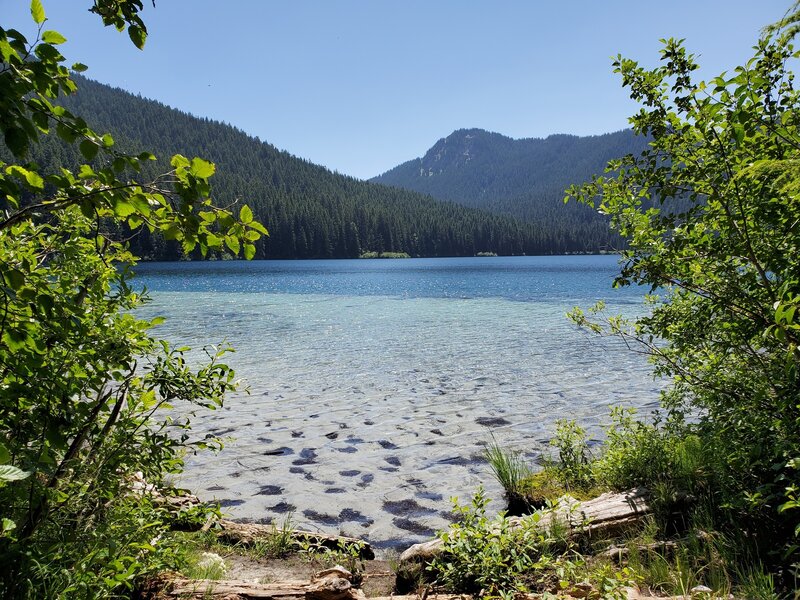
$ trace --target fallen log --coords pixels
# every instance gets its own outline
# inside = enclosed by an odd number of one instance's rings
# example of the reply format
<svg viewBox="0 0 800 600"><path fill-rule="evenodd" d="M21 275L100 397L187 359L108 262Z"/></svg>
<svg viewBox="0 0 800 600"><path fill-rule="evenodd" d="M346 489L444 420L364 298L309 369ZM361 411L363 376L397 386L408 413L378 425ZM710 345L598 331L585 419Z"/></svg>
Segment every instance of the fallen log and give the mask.
<svg viewBox="0 0 800 600"><path fill-rule="evenodd" d="M322 533L297 530L285 532L291 537L294 547L298 549L305 545L349 552L357 550L359 558L366 560L372 560L376 557L370 544L360 539L343 536L330 535ZM233 545L252 546L257 540L283 534L282 530L278 529L271 525L247 523L240 523L228 520L219 520L218 524L220 528L218 535L221 541Z"/></svg>
<svg viewBox="0 0 800 600"><path fill-rule="evenodd" d="M166 575L155 581L150 582L143 596L152 600L166 600L174 598L186 599L219 600L365 600L364 592L352 585L352 575L340 566L317 574L311 581L289 581L265 584L240 580L205 580L191 579L175 575Z"/></svg>
<svg viewBox="0 0 800 600"><path fill-rule="evenodd" d="M648 492L643 487L620 493L608 492L591 500L580 502L568 496L562 497L554 509L546 511L536 511L540 516L538 522L534 522L531 514L520 517L508 517L507 522L512 529L532 526L538 528L550 527L557 522L569 527L572 537L613 537L619 535L634 525L640 523L643 516L651 512L651 507L647 504ZM443 542L439 538L413 545L402 553L399 560L400 566L416 563L428 563L443 551Z"/></svg>

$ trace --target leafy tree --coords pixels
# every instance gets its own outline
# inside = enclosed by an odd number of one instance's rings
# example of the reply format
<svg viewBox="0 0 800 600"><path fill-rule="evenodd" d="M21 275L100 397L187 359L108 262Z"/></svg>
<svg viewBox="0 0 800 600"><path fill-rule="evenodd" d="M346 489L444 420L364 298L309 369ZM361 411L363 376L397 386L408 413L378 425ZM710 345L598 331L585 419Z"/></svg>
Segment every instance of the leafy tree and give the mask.
<svg viewBox="0 0 800 600"><path fill-rule="evenodd" d="M800 481L800 350L800 144L798 94L791 69L798 56L786 35L768 36L758 41L751 61L705 83L693 80L697 65L680 40L662 40L661 65L649 70L632 60L618 57L613 65L633 98L643 107L629 120L636 132L651 139L648 149L639 156L628 156L610 164L606 176L568 191L568 196L594 206L611 217L612 225L630 241L616 285L642 284L661 296L648 315L631 324L615 318L608 320L611 331L642 344L651 357L658 375L672 379L662 401L682 433L695 432L703 442L717 510L741 526L759 531L766 547L791 553L796 550L790 535L800 533L800 511L793 510ZM600 332L600 326L578 310L574 318Z"/></svg>
<svg viewBox="0 0 800 600"><path fill-rule="evenodd" d="M209 362L193 371L184 360L184 349L175 349L147 334L152 322L141 321L131 312L146 299L131 289L129 268L136 258L112 234L120 224L161 234L180 243L186 252L226 249L252 258L255 240L266 232L244 205L237 215L213 205L208 192L215 165L200 158L172 157L170 171L145 184L131 180L153 156L148 153L129 155L115 150L113 137L93 131L81 117L54 103L59 94L74 92L76 87L58 47L66 39L47 25L41 0L31 0L31 15L38 27L37 39L30 42L17 30L0 28L0 128L14 161L0 164L0 389L0 595L12 597L102 597L130 587L139 575L174 561L174 549L159 538L168 525L165 510L153 504L140 480L160 486L167 474L180 471L182 452L215 443L191 438L188 419L170 417L167 409L176 402L211 408L219 406L226 392L236 387L233 372L219 361L227 348L208 349ZM95 0L92 10L107 24L125 30L139 48L145 43L146 29L139 16L140 0ZM60 167L49 172L25 158L41 138L54 135L77 147L87 162L73 171Z"/></svg>

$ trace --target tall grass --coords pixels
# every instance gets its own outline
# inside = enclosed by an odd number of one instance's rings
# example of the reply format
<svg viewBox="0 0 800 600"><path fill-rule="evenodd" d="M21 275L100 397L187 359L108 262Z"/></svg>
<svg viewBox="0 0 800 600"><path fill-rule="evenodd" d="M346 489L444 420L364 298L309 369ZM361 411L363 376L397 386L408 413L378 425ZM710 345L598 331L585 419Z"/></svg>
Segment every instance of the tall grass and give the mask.
<svg viewBox="0 0 800 600"><path fill-rule="evenodd" d="M533 475L532 470L520 452L504 448L493 438L491 443L487 444L483 453L495 477L504 489L510 513L524 512L527 506L525 499L525 481Z"/></svg>

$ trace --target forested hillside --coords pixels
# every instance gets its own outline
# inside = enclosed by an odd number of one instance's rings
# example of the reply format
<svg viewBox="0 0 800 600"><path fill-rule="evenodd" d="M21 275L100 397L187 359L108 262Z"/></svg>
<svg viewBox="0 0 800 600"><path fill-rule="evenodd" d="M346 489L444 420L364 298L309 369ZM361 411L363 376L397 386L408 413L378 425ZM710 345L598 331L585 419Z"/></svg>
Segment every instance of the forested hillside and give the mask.
<svg viewBox="0 0 800 600"><path fill-rule="evenodd" d="M83 116L95 130L112 132L120 150L136 152L146 148L156 153L161 161L148 166L145 177L170 170L165 159L175 153L201 156L217 164L216 175L212 178L213 192L218 204L225 206L240 201L249 205L257 218L268 228L270 236L257 241L256 258L311 258L356 257L365 251L406 252L414 256L470 256L482 251L506 255L594 252L611 244L608 234L599 237L588 220L563 218L567 211L547 222L531 223L434 199L426 195L370 183L340 175L279 150L228 125L195 117L156 102L76 76L78 93L61 101L68 109ZM73 168L83 160L76 149L49 137L36 150L35 160L44 166L62 164ZM143 232L131 239L132 249L143 257L155 259L176 259L181 257L179 246Z"/></svg>
<svg viewBox="0 0 800 600"><path fill-rule="evenodd" d="M552 135L544 139L516 139L478 129L462 129L440 140L423 157L408 161L377 177L371 181L429 194L437 198L510 215L536 223L583 223L583 229L590 231L595 244L604 245L603 236L609 236L606 220L574 202L563 206L564 190L571 185L588 181L592 175L601 174L608 161L629 154L639 154L645 147L645 141L628 130L596 136Z"/></svg>

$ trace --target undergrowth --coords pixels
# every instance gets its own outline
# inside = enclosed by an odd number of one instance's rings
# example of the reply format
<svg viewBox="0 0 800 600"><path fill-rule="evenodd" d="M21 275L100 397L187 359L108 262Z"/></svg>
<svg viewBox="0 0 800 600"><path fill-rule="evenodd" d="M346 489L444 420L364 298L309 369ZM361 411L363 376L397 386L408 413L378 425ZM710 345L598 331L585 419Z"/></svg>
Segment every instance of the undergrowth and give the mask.
<svg viewBox="0 0 800 600"><path fill-rule="evenodd" d="M485 512L489 501L481 487L468 505L461 505L454 498L454 510L461 519L448 530L438 534L443 543L443 552L426 568L438 584L451 591L471 593L489 597L513 598L519 594L533 592L554 593L573 590L582 584L603 591L604 598L625 598L624 586L632 584L631 572L627 569L610 569L606 563L592 561L583 556L569 534L569 528L559 519L550 519L555 511L564 508L553 505L515 523L505 517L504 512L491 519Z"/></svg>
<svg viewBox="0 0 800 600"><path fill-rule="evenodd" d="M594 596L613 599L623 585L635 584L654 593L681 596L704 594L709 598L797 599L798 569L770 548L765 532L769 528L726 502L726 486L720 475L720 449L691 428L638 420L633 409L613 409L605 441L590 453L585 431L575 423L559 421L551 446L554 450L537 473L522 461L520 452L505 449L493 441L486 454L493 472L510 498L520 494L529 507L545 507L524 519L522 528L512 528L503 514L492 520L485 515L486 499L481 490L469 506L456 506L462 521L442 535L446 552L431 568L440 583L455 591L500 595L532 591L551 591L590 582ZM623 538L593 541L587 549L539 524L558 498L588 499L606 491L622 491L633 488L647 489L652 514ZM623 548L616 563L602 557L610 545Z"/></svg>

